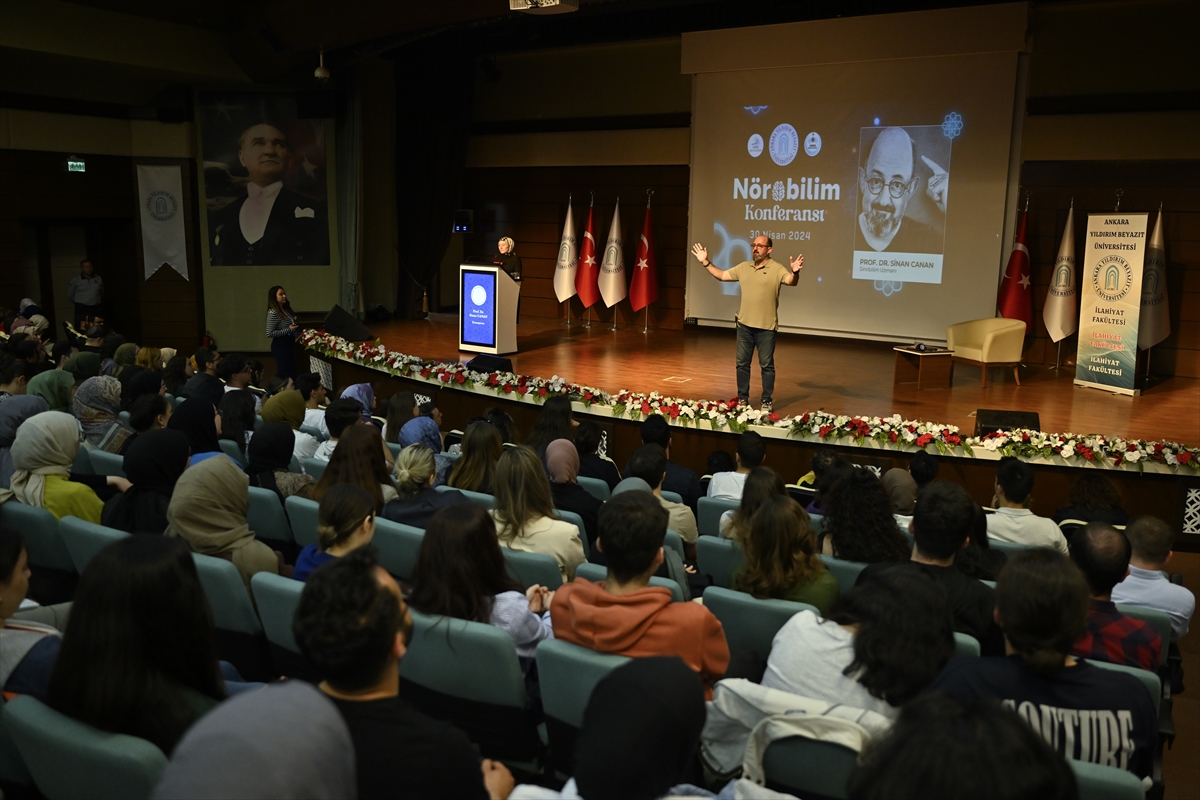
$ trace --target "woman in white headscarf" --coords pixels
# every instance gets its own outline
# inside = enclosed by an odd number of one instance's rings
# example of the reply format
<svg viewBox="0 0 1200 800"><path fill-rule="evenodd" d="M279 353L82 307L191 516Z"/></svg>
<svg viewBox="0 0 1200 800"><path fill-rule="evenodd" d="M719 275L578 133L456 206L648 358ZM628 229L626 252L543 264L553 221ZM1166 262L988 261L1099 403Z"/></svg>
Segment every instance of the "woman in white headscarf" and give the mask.
<svg viewBox="0 0 1200 800"><path fill-rule="evenodd" d="M69 480L70 471L79 449L82 429L74 417L63 412L47 411L30 417L20 425L10 451L13 468L9 490L0 490L0 503L12 498L23 504L45 508L58 518L74 516L100 525L104 504L90 487Z"/></svg>

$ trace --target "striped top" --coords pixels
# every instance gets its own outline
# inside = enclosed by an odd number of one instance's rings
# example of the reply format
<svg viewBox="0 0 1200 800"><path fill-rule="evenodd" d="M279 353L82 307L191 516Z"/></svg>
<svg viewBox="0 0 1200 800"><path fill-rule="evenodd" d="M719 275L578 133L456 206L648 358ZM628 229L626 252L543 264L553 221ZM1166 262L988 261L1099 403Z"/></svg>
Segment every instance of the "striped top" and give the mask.
<svg viewBox="0 0 1200 800"><path fill-rule="evenodd" d="M518 657L533 658L539 641L554 638L549 612L538 615L529 610L528 600L524 593L515 591L507 591L496 595L490 619L491 624L503 630L513 638Z"/></svg>
<svg viewBox="0 0 1200 800"><path fill-rule="evenodd" d="M266 335L271 338L275 338L285 336L292 336L296 333L290 329L290 325L295 324L295 318L289 315L282 318L274 309L269 309L267 313L266 322Z"/></svg>

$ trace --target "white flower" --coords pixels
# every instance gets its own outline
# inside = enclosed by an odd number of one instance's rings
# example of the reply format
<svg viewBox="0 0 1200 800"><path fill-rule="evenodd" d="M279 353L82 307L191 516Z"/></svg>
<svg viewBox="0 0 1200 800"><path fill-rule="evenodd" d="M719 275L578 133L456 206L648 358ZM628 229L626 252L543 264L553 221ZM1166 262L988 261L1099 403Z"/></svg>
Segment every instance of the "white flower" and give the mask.
<svg viewBox="0 0 1200 800"><path fill-rule="evenodd" d="M1073 443L1069 443L1061 449L1060 455L1065 459L1069 459L1075 455L1075 449Z"/></svg>
<svg viewBox="0 0 1200 800"><path fill-rule="evenodd" d="M1143 452L1136 450L1129 451L1124 454L1124 459L1126 462L1135 463L1141 460L1144 456Z"/></svg>

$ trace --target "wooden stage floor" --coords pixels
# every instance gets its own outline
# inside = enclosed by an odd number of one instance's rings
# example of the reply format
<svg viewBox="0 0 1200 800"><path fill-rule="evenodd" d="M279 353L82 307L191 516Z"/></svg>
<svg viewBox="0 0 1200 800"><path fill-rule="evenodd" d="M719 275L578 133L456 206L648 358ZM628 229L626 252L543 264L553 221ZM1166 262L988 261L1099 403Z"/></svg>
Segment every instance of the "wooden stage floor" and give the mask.
<svg viewBox="0 0 1200 800"><path fill-rule="evenodd" d="M956 364L952 388L918 390L915 384L893 385L894 355L891 344L782 334L777 339L774 408L788 415L821 408L833 413L882 416L897 412L906 418L957 425L969 434L974 430L974 411L979 408L1038 411L1043 430L1168 440L1200 445L1200 379L1170 378L1154 384L1141 397L1128 397L1073 386L1073 367L1056 372L1039 365L1021 369L1022 386L1015 385L1010 370L992 369L988 388L981 390L979 368ZM519 353L511 355L516 373L545 377L555 375L614 393L622 389L709 400L735 398L734 333L732 329L696 328L681 331L628 327L612 332L601 322L588 329L547 318L527 318L518 325ZM391 350L444 361L468 361L475 355L457 350L457 315L434 314L424 320L374 323L371 331ZM756 361L752 369L751 398L757 404L761 389Z"/></svg>

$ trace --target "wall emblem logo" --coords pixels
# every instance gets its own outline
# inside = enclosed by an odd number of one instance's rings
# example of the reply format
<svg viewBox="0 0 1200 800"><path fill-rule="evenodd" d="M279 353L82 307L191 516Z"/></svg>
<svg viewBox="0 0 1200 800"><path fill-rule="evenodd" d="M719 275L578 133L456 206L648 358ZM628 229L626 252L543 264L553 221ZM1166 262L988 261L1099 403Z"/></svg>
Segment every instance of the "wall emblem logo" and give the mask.
<svg viewBox="0 0 1200 800"><path fill-rule="evenodd" d="M817 132L813 131L808 134L805 138L804 147L806 154L811 157L815 157L820 152L822 145L822 138Z"/></svg>
<svg viewBox="0 0 1200 800"><path fill-rule="evenodd" d="M769 142L769 151L773 161L780 166L786 166L793 161L799 150L800 142L799 137L794 127L787 123L783 123L776 127L772 133Z"/></svg>
<svg viewBox="0 0 1200 800"><path fill-rule="evenodd" d="M170 192L163 190L155 190L147 196L145 206L148 214L157 221L163 222L171 220L178 213L178 201Z"/></svg>
<svg viewBox="0 0 1200 800"><path fill-rule="evenodd" d="M762 136L756 132L748 138L747 149L750 156L756 158L762 154L764 147L764 142Z"/></svg>

